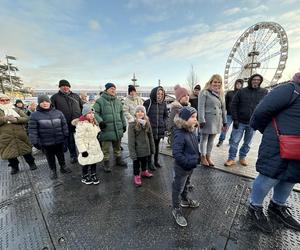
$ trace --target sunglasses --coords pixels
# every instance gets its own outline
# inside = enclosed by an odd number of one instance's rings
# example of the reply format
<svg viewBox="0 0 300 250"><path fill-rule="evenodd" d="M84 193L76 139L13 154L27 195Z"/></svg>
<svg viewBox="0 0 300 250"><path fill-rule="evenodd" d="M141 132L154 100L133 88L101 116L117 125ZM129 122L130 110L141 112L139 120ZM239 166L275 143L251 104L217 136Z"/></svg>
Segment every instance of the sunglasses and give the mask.
<svg viewBox="0 0 300 250"><path fill-rule="evenodd" d="M10 101L10 99L0 99L0 101L4 102L5 101Z"/></svg>

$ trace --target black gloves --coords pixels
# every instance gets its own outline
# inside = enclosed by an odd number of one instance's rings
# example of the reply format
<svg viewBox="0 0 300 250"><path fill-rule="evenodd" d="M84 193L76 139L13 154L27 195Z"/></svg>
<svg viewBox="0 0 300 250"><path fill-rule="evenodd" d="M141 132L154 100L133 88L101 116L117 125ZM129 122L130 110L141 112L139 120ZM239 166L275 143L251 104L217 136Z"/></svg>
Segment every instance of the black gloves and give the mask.
<svg viewBox="0 0 300 250"><path fill-rule="evenodd" d="M39 144L35 144L33 145L36 149L41 150L41 146Z"/></svg>
<svg viewBox="0 0 300 250"><path fill-rule="evenodd" d="M123 127L123 133L127 132L126 131L126 127L127 126Z"/></svg>
<svg viewBox="0 0 300 250"><path fill-rule="evenodd" d="M239 127L239 122L236 120L234 120L233 124L233 128L236 129L240 128Z"/></svg>
<svg viewBox="0 0 300 250"><path fill-rule="evenodd" d="M88 157L88 155L89 155L87 151L85 151L81 153L83 155L81 156L85 158Z"/></svg>
<svg viewBox="0 0 300 250"><path fill-rule="evenodd" d="M102 121L102 122L99 123L100 130L101 129L105 129L107 125L106 124L106 123Z"/></svg>
<svg viewBox="0 0 300 250"><path fill-rule="evenodd" d="M199 124L199 126L201 129L204 128L206 123L204 122L203 122Z"/></svg>

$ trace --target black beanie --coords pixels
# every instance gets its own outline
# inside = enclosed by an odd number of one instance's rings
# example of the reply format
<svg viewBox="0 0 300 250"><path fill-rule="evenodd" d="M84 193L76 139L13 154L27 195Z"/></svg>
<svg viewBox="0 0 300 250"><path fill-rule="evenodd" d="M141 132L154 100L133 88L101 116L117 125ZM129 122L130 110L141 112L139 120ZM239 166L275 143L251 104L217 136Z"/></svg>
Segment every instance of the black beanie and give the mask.
<svg viewBox="0 0 300 250"><path fill-rule="evenodd" d="M66 80L63 79L59 81L59 87L66 86L71 87L70 83Z"/></svg>
<svg viewBox="0 0 300 250"><path fill-rule="evenodd" d="M50 98L46 95L42 95L38 96L38 105L41 105L39 104L45 101L51 103Z"/></svg>
<svg viewBox="0 0 300 250"><path fill-rule="evenodd" d="M136 91L136 89L134 85L128 85L128 94L129 94L133 91L137 92Z"/></svg>
<svg viewBox="0 0 300 250"><path fill-rule="evenodd" d="M105 86L105 90L107 90L112 87L116 88L115 84L111 83L106 83Z"/></svg>

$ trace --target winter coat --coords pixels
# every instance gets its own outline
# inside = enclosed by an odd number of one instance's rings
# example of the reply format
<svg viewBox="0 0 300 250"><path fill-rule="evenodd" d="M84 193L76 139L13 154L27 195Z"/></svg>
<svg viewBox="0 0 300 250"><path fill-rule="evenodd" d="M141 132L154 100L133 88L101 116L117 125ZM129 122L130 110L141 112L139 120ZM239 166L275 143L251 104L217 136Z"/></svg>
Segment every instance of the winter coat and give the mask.
<svg viewBox="0 0 300 250"><path fill-rule="evenodd" d="M100 141L116 141L121 140L122 136L123 136L123 132L126 128L126 122L123 113L123 107L121 101L114 96L109 95L106 91L104 91L94 105L95 117L98 123L104 122L107 125L102 130L100 134Z"/></svg>
<svg viewBox="0 0 300 250"><path fill-rule="evenodd" d="M198 98L200 97L193 94L191 94L189 100L189 101L191 105L191 107L196 108L194 109L198 110Z"/></svg>
<svg viewBox="0 0 300 250"><path fill-rule="evenodd" d="M149 123L148 124L147 122L145 126L140 126L138 129L136 126L136 121L129 123L128 130L128 146L130 158L135 161L138 157L143 157L148 156L155 153L155 148L153 136L151 127Z"/></svg>
<svg viewBox="0 0 300 250"><path fill-rule="evenodd" d="M70 92L69 94L65 94L60 91L58 93L54 94L51 98L51 102L52 104L56 109L61 111L64 115L69 126L73 133L74 129L74 128L71 124L72 120L73 120L80 117L83 105L81 98L76 93Z"/></svg>
<svg viewBox="0 0 300 250"><path fill-rule="evenodd" d="M204 134L217 134L221 132L222 126L227 123L226 116L225 105L221 98L209 90L203 90L200 94L200 99L198 111L199 118L198 116L199 123L205 123L205 125L200 131Z"/></svg>
<svg viewBox="0 0 300 250"><path fill-rule="evenodd" d="M187 122L176 115L174 120L176 125L173 131L174 135L174 141L172 150L173 156L175 160L175 165L177 165L184 169L184 170L189 171L196 167L199 162L200 158L200 153L198 147L198 140L193 128L188 126Z"/></svg>
<svg viewBox="0 0 300 250"><path fill-rule="evenodd" d="M103 153L101 149L100 144L97 138L98 134L100 130L99 126L89 122L90 121L81 121L78 119L76 119L72 121L72 125L76 126L76 131L74 136L76 145L79 153L78 160L78 161L81 165L85 165L94 164L102 161L103 159ZM88 155L89 156L83 158L82 153L87 151Z"/></svg>
<svg viewBox="0 0 300 250"><path fill-rule="evenodd" d="M248 86L239 90L233 98L231 105L231 112L233 121L237 121L245 124L249 124L250 119L255 109L258 104L263 98L267 93L267 90L263 88L258 87L257 89L252 88L251 83L253 76L249 78L248 82Z"/></svg>
<svg viewBox="0 0 300 250"><path fill-rule="evenodd" d="M33 145L37 144L41 146L48 146L57 144L64 143L65 139L69 134L68 129L68 125L64 116L62 112L53 108L48 109L44 109L40 107L37 107L37 111L33 112L30 117L29 122L28 130L29 132L29 136L30 140Z"/></svg>
<svg viewBox="0 0 300 250"><path fill-rule="evenodd" d="M255 130L259 130L263 135L258 154L258 158L256 164L256 170L260 173L274 179L278 179L289 182L294 183L300 182L300 161L294 160L288 160L280 158L279 142L274 128L271 123L272 117L276 117L276 122L281 134L290 135L295 135L300 136L300 96L290 105L290 101L295 87L290 83L281 85L272 90L261 102L257 107L254 112L250 122L251 127Z"/></svg>
<svg viewBox="0 0 300 250"><path fill-rule="evenodd" d="M164 98L165 98L165 93L162 87L157 87L153 89L152 90L150 94L150 98L143 103L145 104L143 104L146 109L147 115L149 118L152 129L153 135L156 140L163 138L164 138L165 132L167 128L167 123L168 115L167 106L163 98L163 103L158 103L156 99L157 99L157 92L159 89L163 90L164 94Z"/></svg>
<svg viewBox="0 0 300 250"><path fill-rule="evenodd" d="M138 105L143 105L144 102L141 97L138 96L134 97L133 97L129 95L125 98L123 108L124 115L129 123L134 121L135 119L135 110Z"/></svg>
<svg viewBox="0 0 300 250"><path fill-rule="evenodd" d="M10 159L24 155L32 152L32 146L29 141L28 137L26 133L25 126L28 121L28 117L19 109L15 108L14 110L18 113L20 117L17 117L17 123L9 123L4 121L3 118L5 116L4 112L0 108L0 155L1 159L5 160Z"/></svg>

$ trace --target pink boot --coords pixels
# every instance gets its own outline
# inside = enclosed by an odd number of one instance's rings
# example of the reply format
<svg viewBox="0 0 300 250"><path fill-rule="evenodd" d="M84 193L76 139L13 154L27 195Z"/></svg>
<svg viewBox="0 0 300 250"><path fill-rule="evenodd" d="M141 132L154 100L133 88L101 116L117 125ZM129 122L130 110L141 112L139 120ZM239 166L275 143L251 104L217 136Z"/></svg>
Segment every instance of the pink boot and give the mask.
<svg viewBox="0 0 300 250"><path fill-rule="evenodd" d="M150 178L154 175L151 173L147 170L143 171L142 170L141 176L146 178Z"/></svg>
<svg viewBox="0 0 300 250"><path fill-rule="evenodd" d="M136 187L140 187L141 185L142 184L140 175L136 175L135 177L134 175L134 183Z"/></svg>

